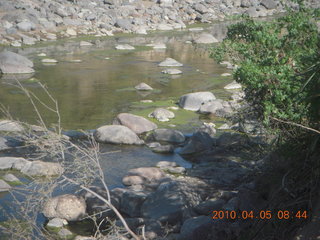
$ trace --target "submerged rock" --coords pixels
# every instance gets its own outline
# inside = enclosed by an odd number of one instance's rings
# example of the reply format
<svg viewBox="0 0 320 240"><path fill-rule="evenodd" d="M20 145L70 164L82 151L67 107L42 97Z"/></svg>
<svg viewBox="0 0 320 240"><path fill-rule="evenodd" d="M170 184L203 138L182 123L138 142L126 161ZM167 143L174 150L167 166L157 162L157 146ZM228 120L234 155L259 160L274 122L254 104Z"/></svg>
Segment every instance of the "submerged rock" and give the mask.
<svg viewBox="0 0 320 240"><path fill-rule="evenodd" d="M162 73L172 75L182 74L182 71L178 69L166 69L162 71Z"/></svg>
<svg viewBox="0 0 320 240"><path fill-rule="evenodd" d="M194 93L192 93L186 94L180 97L179 102L179 106L184 109L194 111L198 111L202 105L208 102L212 101L216 99L212 92L196 92Z"/></svg>
<svg viewBox="0 0 320 240"><path fill-rule="evenodd" d="M50 218L58 218L65 219L68 221L76 221L78 220L85 215L86 211L86 204L84 199L70 194L64 194L66 195L62 195L55 197L51 198L45 203L43 207L43 211L42 211L45 217Z"/></svg>
<svg viewBox="0 0 320 240"><path fill-rule="evenodd" d="M34 63L27 58L21 55L8 51L4 51L0 53L0 72L4 74L19 74L34 73L33 64Z"/></svg>
<svg viewBox="0 0 320 240"><path fill-rule="evenodd" d="M118 50L133 50L136 48L128 44L120 44L122 45L117 45L115 48Z"/></svg>
<svg viewBox="0 0 320 240"><path fill-rule="evenodd" d="M215 43L219 42L214 36L208 33L203 33L199 35L200 36L195 37L193 41L196 43L201 44L208 44Z"/></svg>
<svg viewBox="0 0 320 240"><path fill-rule="evenodd" d="M106 125L99 128L94 132L94 136L96 140L96 141L104 143L125 144L135 144L139 145L144 143L132 130L125 126L117 125Z"/></svg>
<svg viewBox="0 0 320 240"><path fill-rule="evenodd" d="M113 124L117 124L125 126L129 128L134 132L137 134L145 133L146 132L151 131L157 128L157 125L146 119L140 116L135 115L127 113L121 113L114 119Z"/></svg>
<svg viewBox="0 0 320 240"><path fill-rule="evenodd" d="M135 86L135 90L136 89L140 91L152 91L153 89L152 87L147 84L142 82L143 83L139 83L139 84Z"/></svg>
<svg viewBox="0 0 320 240"><path fill-rule="evenodd" d="M178 67L183 66L183 64L179 62L174 59L170 58L167 58L159 64L159 66L164 67Z"/></svg>

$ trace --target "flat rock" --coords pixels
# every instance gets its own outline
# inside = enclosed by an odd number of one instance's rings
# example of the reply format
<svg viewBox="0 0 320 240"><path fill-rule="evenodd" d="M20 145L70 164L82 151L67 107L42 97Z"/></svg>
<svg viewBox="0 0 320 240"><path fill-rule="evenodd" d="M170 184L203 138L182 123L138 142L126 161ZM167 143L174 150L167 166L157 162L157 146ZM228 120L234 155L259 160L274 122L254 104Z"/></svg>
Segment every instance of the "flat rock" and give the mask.
<svg viewBox="0 0 320 240"><path fill-rule="evenodd" d="M93 44L89 42L85 41L80 41L80 46L92 46Z"/></svg>
<svg viewBox="0 0 320 240"><path fill-rule="evenodd" d="M161 67L178 67L183 66L183 64L179 62L174 59L170 58L167 58L158 65Z"/></svg>
<svg viewBox="0 0 320 240"><path fill-rule="evenodd" d="M221 76L227 77L228 76L232 76L232 74L230 73L222 73Z"/></svg>
<svg viewBox="0 0 320 240"><path fill-rule="evenodd" d="M50 220L49 221L46 226L48 227L59 228L60 228L68 224L68 222L64 219L58 218L54 218Z"/></svg>
<svg viewBox="0 0 320 240"><path fill-rule="evenodd" d="M77 32L72 28L68 28L66 31L67 34L71 36L77 36Z"/></svg>
<svg viewBox="0 0 320 240"><path fill-rule="evenodd" d="M182 74L182 71L178 69L166 69L162 71L162 73L172 75Z"/></svg>
<svg viewBox="0 0 320 240"><path fill-rule="evenodd" d="M119 113L115 119L114 118L113 124L117 124L125 126L129 128L134 132L137 134L139 134L153 130L157 128L157 125L154 123L148 120L143 117L127 113Z"/></svg>
<svg viewBox="0 0 320 240"><path fill-rule="evenodd" d="M208 33L201 33L199 36L195 37L193 41L198 44L210 44L219 42L214 36Z"/></svg>
<svg viewBox="0 0 320 240"><path fill-rule="evenodd" d="M42 59L41 62L44 63L57 63L59 62L55 59L45 58L46 59Z"/></svg>
<svg viewBox="0 0 320 240"><path fill-rule="evenodd" d="M156 153L173 153L174 151L174 147L171 145L162 145L152 148L152 151Z"/></svg>
<svg viewBox="0 0 320 240"><path fill-rule="evenodd" d="M0 170L5 170L10 169L21 170L26 164L30 163L29 161L23 158L17 157L0 157Z"/></svg>
<svg viewBox="0 0 320 240"><path fill-rule="evenodd" d="M163 43L156 43L152 44L149 44L146 46L150 46L154 48L152 49L166 49L167 48L165 44Z"/></svg>
<svg viewBox="0 0 320 240"><path fill-rule="evenodd" d="M202 105L208 102L212 101L216 99L212 92L196 92L194 93L192 93L186 94L180 97L179 102L179 106L184 109L194 111L198 111Z"/></svg>
<svg viewBox="0 0 320 240"><path fill-rule="evenodd" d="M117 45L115 48L118 50L133 50L136 48L128 44L120 44L122 45Z"/></svg>
<svg viewBox="0 0 320 240"><path fill-rule="evenodd" d="M33 64L34 63L27 58L21 55L8 51L4 51L0 53L0 71L4 74L19 74L34 73Z"/></svg>
<svg viewBox="0 0 320 240"><path fill-rule="evenodd" d="M171 25L165 24L160 24L157 26L157 30L164 31L174 30L173 29L173 27Z"/></svg>
<svg viewBox="0 0 320 240"><path fill-rule="evenodd" d="M9 132L22 132L24 129L22 125L17 122L10 120L3 120L1 121L0 122L0 131Z"/></svg>
<svg viewBox="0 0 320 240"><path fill-rule="evenodd" d="M38 160L40 161L30 161L22 167L21 172L21 173L25 174L29 176L53 176L61 174L63 171L63 170L62 166L58 163L49 162L45 162Z"/></svg>
<svg viewBox="0 0 320 240"><path fill-rule="evenodd" d="M146 181L151 182L158 181L165 177L165 176L164 172L160 169L155 167L140 167L142 168L137 168L129 170L128 172L128 176L138 176L142 178Z"/></svg>
<svg viewBox="0 0 320 240"><path fill-rule="evenodd" d="M139 83L139 84L135 86L135 89L141 91L152 91L153 89L152 87L147 84L142 82L143 83Z"/></svg>
<svg viewBox="0 0 320 240"><path fill-rule="evenodd" d="M163 161L159 161L161 162L158 162L156 166L160 168L161 169L166 169L170 167L176 167L177 165L177 163L175 162Z"/></svg>
<svg viewBox="0 0 320 240"><path fill-rule="evenodd" d="M158 121L162 122L166 122L175 117L175 114L172 112L166 109L162 108L158 108L153 111L153 112L148 115L148 117L157 119Z"/></svg>
<svg viewBox="0 0 320 240"><path fill-rule="evenodd" d="M241 89L242 88L241 84L237 83L236 81L232 81L234 82L228 84L223 88L228 90L237 89Z"/></svg>
<svg viewBox="0 0 320 240"><path fill-rule="evenodd" d="M160 141L174 143L183 143L185 140L185 136L179 131L171 129L157 129L153 131L152 136L153 137L155 141Z"/></svg>
<svg viewBox="0 0 320 240"><path fill-rule="evenodd" d="M0 192L3 192L8 191L12 188L9 184L4 181L5 180L0 179Z"/></svg>
<svg viewBox="0 0 320 240"><path fill-rule="evenodd" d="M17 177L12 174L8 173L9 174L5 174L3 177L4 180L8 182L20 182L20 181Z"/></svg>
<svg viewBox="0 0 320 240"><path fill-rule="evenodd" d="M118 125L106 125L97 129L94 133L94 138L95 136L96 141L104 143L123 144L135 144L139 145L144 143L137 135L137 134L127 127L126 126Z"/></svg>
<svg viewBox="0 0 320 240"><path fill-rule="evenodd" d="M59 218L64 219L68 221L76 221L78 220L85 215L86 211L86 204L84 199L70 194L64 194L66 195L62 195L55 197L51 198L46 202L45 203L43 207L43 211L42 211L45 217L50 218Z"/></svg>

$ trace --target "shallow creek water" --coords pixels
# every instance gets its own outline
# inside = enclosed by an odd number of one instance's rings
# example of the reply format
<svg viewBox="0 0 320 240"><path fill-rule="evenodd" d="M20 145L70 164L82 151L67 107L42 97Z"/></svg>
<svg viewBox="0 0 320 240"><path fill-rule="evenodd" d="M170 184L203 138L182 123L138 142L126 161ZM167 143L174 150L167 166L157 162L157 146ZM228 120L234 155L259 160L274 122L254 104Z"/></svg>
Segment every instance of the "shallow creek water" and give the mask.
<svg viewBox="0 0 320 240"><path fill-rule="evenodd" d="M197 91L212 91L219 99L230 95L222 87L231 81L230 77L220 77L223 72L231 72L223 66L217 64L209 56L205 46L198 46L186 43L199 33L186 30L179 32L156 33L145 36L118 36L100 39L91 39L93 46L79 47L79 39L65 41L47 45L13 50L33 60L36 72L32 80L21 80L22 85L33 92L45 102L49 101L43 91L34 80L39 81L48 87L49 91L59 104L59 108L62 119L61 124L64 130L94 129L102 125L111 123L113 118L120 112L130 112L143 115L158 106L175 106L179 97L184 94ZM101 164L105 172L107 184L112 187L121 186L121 179L129 169L144 166L155 166L158 161L175 161L180 165L188 168L192 165L177 154L167 155L156 154L144 146L118 146L100 144L101 152L116 152L101 155ZM36 124L35 112L23 92L15 86L17 80L2 78L0 82L0 103L7 107L14 118L32 124ZM180 130L187 134L192 132L201 122L198 114L182 110L180 118L171 122L158 124L161 127L168 127L172 122L176 125L175 129ZM159 62L163 61L167 57L171 57L185 65L179 68L184 74L177 76L169 76L160 72L165 68L158 67ZM223 38L226 31L226 22L209 26L205 29L219 39ZM143 81L156 89L149 93L140 93L134 90L134 86ZM55 115L39 107L43 115L44 120L50 125L56 123L57 119ZM126 43L136 46L136 50L130 51L114 50L115 44ZM56 64L45 65L40 62L43 57L39 57L38 53L46 53L46 58L53 58L60 61ZM162 50L155 50L145 45L154 42L166 43L167 49ZM155 103L143 105L139 102L144 99L151 99ZM2 201L10 201L10 194L1 194ZM78 59L82 62L71 62Z"/></svg>

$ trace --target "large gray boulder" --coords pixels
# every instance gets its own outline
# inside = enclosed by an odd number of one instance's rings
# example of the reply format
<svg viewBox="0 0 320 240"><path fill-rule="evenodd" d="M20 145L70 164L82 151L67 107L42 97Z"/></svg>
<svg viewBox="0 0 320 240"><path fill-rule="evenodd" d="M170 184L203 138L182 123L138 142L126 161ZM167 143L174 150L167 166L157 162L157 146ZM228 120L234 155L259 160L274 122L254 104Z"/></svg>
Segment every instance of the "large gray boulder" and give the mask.
<svg viewBox="0 0 320 240"><path fill-rule="evenodd" d="M38 161L34 161L30 162L30 160L28 163L24 165L21 169L21 173L25 174L29 176L53 176L61 174L63 171L63 170L62 166L58 163L48 162Z"/></svg>
<svg viewBox="0 0 320 240"><path fill-rule="evenodd" d="M183 143L185 140L185 136L179 131L171 129L157 129L153 131L152 136L155 141L159 141L175 143Z"/></svg>
<svg viewBox="0 0 320 240"><path fill-rule="evenodd" d="M115 119L114 118L113 124L117 124L125 126L129 128L134 132L137 134L139 134L153 130L157 128L157 125L146 119L140 116L135 115L127 113L119 113Z"/></svg>
<svg viewBox="0 0 320 240"><path fill-rule="evenodd" d="M34 71L33 66L33 62L28 59L25 57L15 53L8 51L4 51L0 53L0 71L4 74L15 74L13 73L20 74L33 73Z"/></svg>
<svg viewBox="0 0 320 240"><path fill-rule="evenodd" d="M135 144L139 145L144 143L137 135L137 134L127 127L126 126L118 125L106 125L97 129L94 133L94 138L95 136L96 141L104 143L123 144Z"/></svg>
<svg viewBox="0 0 320 240"><path fill-rule="evenodd" d="M214 141L207 132L198 131L191 137L186 145L180 150L179 154L185 155L190 154L194 154L202 152L211 149L214 143Z"/></svg>
<svg viewBox="0 0 320 240"><path fill-rule="evenodd" d="M141 213L144 218L152 218L157 220L163 223L176 223L189 216L190 216L191 207L197 205L201 199L200 195L194 187L190 187L187 183L177 182L167 182L160 184L156 191L149 195L142 205L141 209Z"/></svg>
<svg viewBox="0 0 320 240"><path fill-rule="evenodd" d="M193 111L197 111L200 109L201 105L214 100L216 99L212 92L196 92L194 93L192 93L186 94L180 97L179 104L180 107L184 109Z"/></svg>
<svg viewBox="0 0 320 240"><path fill-rule="evenodd" d="M62 195L55 197L51 198L45 203L43 207L43 211L42 211L45 217L50 218L58 218L65 219L68 221L76 221L78 220L85 215L86 211L86 204L84 199L70 194L64 194L66 195Z"/></svg>
<svg viewBox="0 0 320 240"><path fill-rule="evenodd" d="M17 24L17 28L21 31L29 32L30 31L35 29L35 24L29 21L23 21Z"/></svg>

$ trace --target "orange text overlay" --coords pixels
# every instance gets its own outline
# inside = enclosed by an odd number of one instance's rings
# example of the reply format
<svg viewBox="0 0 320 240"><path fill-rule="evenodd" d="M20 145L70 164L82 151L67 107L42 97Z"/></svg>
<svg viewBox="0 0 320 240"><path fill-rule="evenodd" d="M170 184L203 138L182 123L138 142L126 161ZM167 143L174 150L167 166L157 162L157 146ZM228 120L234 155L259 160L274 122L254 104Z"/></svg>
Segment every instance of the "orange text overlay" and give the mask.
<svg viewBox="0 0 320 240"><path fill-rule="evenodd" d="M308 214L306 210L293 211L283 210L272 211L268 210L263 210L255 212L256 211L234 211L221 210L217 211L212 211L213 217L212 215L212 219L245 219L243 220L252 219L260 219L264 220L275 219L281 219L285 220L292 219L306 219L308 218Z"/></svg>

